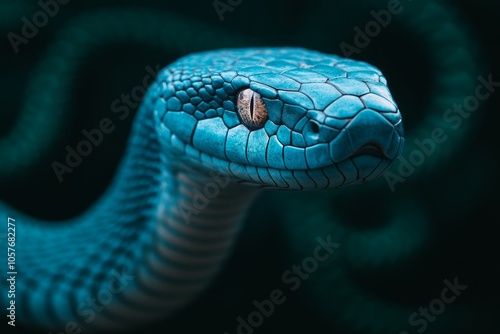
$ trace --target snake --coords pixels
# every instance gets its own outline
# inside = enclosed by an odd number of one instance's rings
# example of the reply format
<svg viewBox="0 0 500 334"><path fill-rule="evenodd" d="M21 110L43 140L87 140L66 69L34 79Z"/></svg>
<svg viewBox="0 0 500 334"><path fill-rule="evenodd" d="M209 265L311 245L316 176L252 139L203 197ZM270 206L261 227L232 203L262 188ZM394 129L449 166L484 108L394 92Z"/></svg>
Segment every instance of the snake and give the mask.
<svg viewBox="0 0 500 334"><path fill-rule="evenodd" d="M402 117L382 72L368 63L297 47L251 47L198 52L182 57L161 70L147 92L136 116L125 154L110 186L94 205L77 217L55 224L34 218L0 203L1 219L13 218L16 222L16 269L21 274L16 282L16 319L26 325L54 329L69 327L88 330L121 329L170 316L190 303L207 287L224 264L255 198L262 192L274 190L307 191L330 189L359 184L376 179L400 156L404 143ZM2 306L8 306L7 296L2 295Z"/></svg>
<svg viewBox="0 0 500 334"><path fill-rule="evenodd" d="M430 199L415 198L402 190L398 190L399 197L404 200L390 205L393 219L390 223L374 230L370 228L367 233L358 233L363 231L345 228L346 223L337 215L316 217L324 224L312 224L302 228L303 222L303 217L322 210L327 211L333 210L318 204L322 202L336 203L333 211L347 202L358 200L361 191L365 197L373 196L372 192L376 191L379 198L381 192L379 188L371 188L366 186L361 189L356 189L351 192L337 191L331 193L332 200L323 194L314 198L300 198L296 206L292 205L293 210L287 214L284 223L284 231L290 235L292 247L299 245L304 250L294 256L301 258L308 252L310 245L301 243L308 234L314 237L328 226L333 227L327 233L334 231L340 240L345 237L348 230L349 238L347 242L347 266L350 270L354 269L363 275L380 274L394 273L394 268L412 265L415 260L428 243L429 235L428 231L429 217L423 217L420 213L426 209L421 206ZM434 126L445 126L433 113L438 114L455 100L459 101L473 90L474 78L466 80L455 80L457 76L465 77L467 72L473 76L481 72L472 64L471 60L478 61L469 55L472 48L464 49L464 45L471 45L475 43L464 30L465 22L457 22L450 13L453 8L441 8L435 5L431 7L424 2L425 11L418 12L413 9L402 13L406 19L392 24L403 24L403 28L411 33L417 31L421 39L426 42L426 56L432 56L435 80L434 95L427 108L427 118L420 122L421 128L420 134L428 133ZM57 54L61 50L68 50L70 54L81 56L89 53L86 47L104 47L114 38L127 38L127 42L150 45L154 44L157 48L175 49L183 46L162 43L154 40L150 42L146 37L162 35L166 30L159 29L155 34L138 33L141 29L150 31L155 25L159 27L166 22L175 21L176 17L172 16L163 19L158 15L147 15L141 14L143 21L149 21L148 25L137 24L121 11L116 9L104 20L104 15L100 14L101 20L88 20L86 25L84 20L79 21L81 27L75 27L65 34L61 34L62 39L50 56L54 59L40 63L40 73L49 64L58 65L68 52ZM365 297L359 299L359 295L366 295L365 291L353 287L360 283L347 280L341 275L334 276L345 280L332 280L333 274L326 272L322 275L327 278L320 284L318 289L309 292L308 299L311 293L321 296L326 295L333 297L326 302L320 303L315 299L314 306L333 322L347 323L351 329L363 326L366 332L389 332L388 323L383 320L396 318L403 319L403 324L396 324L396 329L404 328L404 319L414 310L410 308L398 314L380 311L388 307L379 301L376 306L357 313L357 317L345 316L339 310L352 299L357 301L350 304L352 308L361 309L361 305L367 302ZM441 166L445 159L460 150L462 141L453 139L453 143L449 141L442 148L449 151L439 152L428 158L425 164L416 170L416 174L420 174L431 166L434 171ZM327 33L315 26L319 20L308 20L300 31L308 38L300 44L310 45L312 35L324 45L329 34L343 30L339 29L331 30ZM60 87L55 90L58 94L50 99L31 99L32 109L31 115L22 119L29 122L42 111L37 109L37 104L49 101L59 109L60 101L68 96L69 89L64 89L68 85L59 83ZM46 71L45 77L64 78L64 73L57 69L62 68L67 72L71 71L70 67L52 66L53 72ZM40 129L48 131L41 139L61 132L53 130L54 123L65 118L54 118ZM9 154L2 161L10 169L4 169L0 165L0 174L5 171L16 172L20 170L15 161L9 161ZM22 126L17 129L25 132L13 131L17 136L16 147L33 131L25 131L30 127ZM102 38L106 43L85 41L85 34L79 33L78 29L99 38L105 32L107 36ZM349 290L347 294L341 296L332 291L328 291L324 288L332 285L339 286L339 290ZM23 156L36 162L36 155L40 150L36 147ZM369 9L383 8L385 2L370 1ZM330 9L318 8L318 12L312 18L317 18L330 12ZM118 25L123 28L133 26L132 32L125 31L119 32L115 29ZM465 210L469 204L465 198L460 197L464 204L461 208ZM37 139L32 141L30 145L39 145L44 142ZM407 180L414 187L418 186L413 177ZM307 200L307 212L303 215L304 206L301 201ZM219 39L227 35L227 31L217 33ZM463 139L466 131L454 132ZM405 137L418 137L414 130ZM449 330L457 327L448 325L442 330ZM18 148L14 149L6 145L12 152L19 152ZM200 38L195 44L203 44L204 39ZM333 269L339 263L332 263L328 265ZM395 59L394 55L388 55L388 61ZM326 48L320 44L316 43L315 48ZM32 124L38 126L43 117ZM412 109L405 106L405 110L411 114ZM73 42L77 46L76 50L71 50ZM437 30L445 28L448 30L435 33ZM348 25L344 30L347 31L352 27ZM66 78L67 84L71 85L71 81ZM433 31L426 37L426 31ZM382 201L391 201L388 197ZM319 283L315 281L310 284L315 285ZM76 71L71 76L79 75ZM413 212L420 212L415 217ZM434 24L443 21L442 25ZM201 29L200 33L204 33L205 29ZM409 143L411 148L412 141L410 138ZM369 49L363 52L371 53ZM58 82L52 79L48 82ZM392 19L399 19L398 15ZM188 29L181 29L184 33ZM177 44L175 37L173 43ZM155 23L162 20L161 24ZM286 202L289 207L291 202ZM469 54L462 50L468 50ZM339 296L346 299L338 299ZM387 316L381 317L381 313ZM425 172L426 177L430 174ZM110 39L111 34L115 35ZM434 195L439 196L439 192Z"/></svg>

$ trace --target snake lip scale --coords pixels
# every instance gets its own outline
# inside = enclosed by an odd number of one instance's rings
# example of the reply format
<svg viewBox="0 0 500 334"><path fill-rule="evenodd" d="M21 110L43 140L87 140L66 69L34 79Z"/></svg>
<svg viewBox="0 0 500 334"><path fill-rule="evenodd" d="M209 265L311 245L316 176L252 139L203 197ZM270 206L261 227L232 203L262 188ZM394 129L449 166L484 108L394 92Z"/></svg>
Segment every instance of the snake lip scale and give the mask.
<svg viewBox="0 0 500 334"><path fill-rule="evenodd" d="M364 155L364 154L371 155L382 158L389 159L386 152L384 150L378 143L367 143L354 152L354 157Z"/></svg>
<svg viewBox="0 0 500 334"><path fill-rule="evenodd" d="M51 329L61 328L71 318L84 330L121 329L170 316L186 306L206 288L223 265L236 239L253 200L261 188L296 190L313 190L333 188L370 181L380 176L401 153L404 141L401 114L389 91L385 77L377 68L366 63L299 48L247 48L209 51L184 56L159 72L155 82L149 88L136 117L125 155L108 190L88 211L56 226L37 220L0 203L0 213L15 217L18 223L17 266L24 277L17 282L18 318L24 323ZM117 270L133 278L96 313L85 302L89 297L101 295L116 278ZM231 181L217 183L213 178L214 173ZM10 303L4 295L2 305ZM202 192L206 200L199 202Z"/></svg>

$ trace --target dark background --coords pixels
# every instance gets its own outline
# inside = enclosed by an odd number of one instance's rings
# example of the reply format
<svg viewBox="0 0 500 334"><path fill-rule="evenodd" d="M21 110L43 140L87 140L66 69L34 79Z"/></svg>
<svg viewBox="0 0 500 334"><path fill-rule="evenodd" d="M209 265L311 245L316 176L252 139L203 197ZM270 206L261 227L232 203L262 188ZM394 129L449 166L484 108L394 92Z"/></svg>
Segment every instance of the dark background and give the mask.
<svg viewBox="0 0 500 334"><path fill-rule="evenodd" d="M459 130L462 138L457 150L445 141L439 158L434 157L422 165L422 171L411 176L392 194L381 178L376 186L314 195L266 193L255 205L233 254L226 267L208 291L197 301L173 319L139 328L139 332L162 333L236 333L236 316L246 317L254 309L251 301L266 299L274 288L283 288L282 273L309 255L308 246L320 232L306 231L302 241L299 232L309 225L298 226L281 212L293 213L312 206L323 196L331 209L349 225L361 229L378 229L400 200L415 201L417 210L424 210L431 230L418 260L401 270L379 268L373 272L350 277L371 298L390 301L415 311L439 296L443 279L457 277L469 287L455 304L475 314L477 326L461 328L466 333L493 333L500 328L499 322L493 323L499 312L497 229L499 218L495 196L499 189L498 166L498 111L500 92L496 92L465 120L468 124ZM1 179L0 198L9 204L34 216L54 220L61 220L80 214L95 201L109 183L123 153L133 117L117 122L117 130L107 136L99 147L59 183L51 167L52 161L64 161L66 144L73 147L82 139L81 130L95 128L100 120L108 115L111 119L110 102L142 82L146 66L166 65L188 52L231 46L302 46L341 55L340 42L353 43L355 25L362 28L371 19L370 11L384 8L386 1L335 1L328 5L322 2L244 0L220 20L211 1L152 1L74 0L62 6L58 14L15 54L6 36L0 39L1 83L0 136L5 135L16 121L24 99L30 94L28 84L39 65L49 54L52 46L72 21L83 13L101 9L112 11L120 8L139 7L172 13L178 21L165 23L164 41L185 39L164 47L145 47L124 37L122 42L116 41L94 48L90 47L76 66L71 93L64 107L64 124L56 141L40 153L30 167ZM435 84L445 74L433 62L433 52L419 34L409 28L405 21L411 19L412 4L401 2L407 7L405 16L397 17L358 54L351 57L375 64L384 72L404 118L408 142L419 136L413 130L425 125L431 115L427 106L442 93ZM353 319L337 323L328 312L338 312L348 305L337 305L338 310L330 310L317 300L318 288L313 286L288 295L286 300L254 333L400 333L389 329L391 322L405 323L406 319L386 318L380 328L356 326L356 309L352 310ZM446 6L474 42L464 46L473 56L475 76L491 74L499 82L500 32L498 25L500 6L496 1L445 1ZM2 5L17 3L11 11L4 10L0 17L3 37L10 31L19 33L22 26L21 16L30 17L41 8L33 1L0 1ZM47 98L58 99L58 92L47 91ZM407 323L402 329L416 334L416 329ZM39 333L21 327L19 333ZM439 26L439 22L429 21L419 23ZM441 116L445 110L430 110ZM207 31L212 33L210 40L204 36ZM431 322L427 331L434 333ZM463 97L474 93L473 89Z"/></svg>

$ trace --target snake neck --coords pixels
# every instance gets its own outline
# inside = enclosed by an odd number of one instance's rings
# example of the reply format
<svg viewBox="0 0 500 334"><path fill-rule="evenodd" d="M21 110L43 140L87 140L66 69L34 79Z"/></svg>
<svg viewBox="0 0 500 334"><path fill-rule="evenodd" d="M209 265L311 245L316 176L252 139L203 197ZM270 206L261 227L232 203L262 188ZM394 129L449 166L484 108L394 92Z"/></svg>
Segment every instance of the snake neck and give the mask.
<svg viewBox="0 0 500 334"><path fill-rule="evenodd" d="M156 180L157 194L155 201L157 205L148 214L142 235L150 235L139 242L136 260L130 262L135 279L119 299L133 301L134 305L122 304L118 299L116 304L108 306L109 312L113 314L112 319L105 316L99 318L94 324L95 328L111 328L120 329L130 323L134 324L167 316L180 310L196 298L212 281L224 264L240 231L247 212L259 190L236 182L228 176L214 172L207 171L202 167L193 168L184 162L182 156L172 155L168 147L163 146L156 151L156 165L162 167L152 169L152 178ZM151 147L160 147L152 141L146 144L151 152ZM128 166L126 170L132 170L134 166Z"/></svg>
<svg viewBox="0 0 500 334"><path fill-rule="evenodd" d="M133 144L132 157L136 151L139 156L129 160L133 165L128 165L125 170L134 171L134 175L143 174L139 179L128 180L127 184L141 184L145 176L149 175L154 182L157 192L150 202L156 204L148 210L142 210L146 223L142 228L142 237L136 247L135 259L129 258L129 267L133 273L134 279L116 302L107 306L112 317L108 317L104 314L93 324L94 328L111 328L120 329L129 324L135 324L164 317L177 312L196 298L211 282L223 266L241 229L246 213L260 190L235 182L229 176L205 170L201 165L194 168L184 161L184 157L173 154L169 147L156 141L159 135L153 135L153 120L146 116L144 121L139 122L145 127L141 135L133 138L143 138L150 133L150 141ZM121 300L133 301L133 305L121 303ZM145 192L136 190L136 197ZM118 192L123 193L128 190L121 188ZM142 161L141 166L136 163Z"/></svg>
<svg viewBox="0 0 500 334"><path fill-rule="evenodd" d="M228 176L213 171L209 172L201 172L184 165L177 165L169 167L170 173L165 173L161 187L162 193L159 208L159 216L169 224L181 224L194 227L201 226L219 229L226 228L236 228L240 226L253 200L258 193L258 189L239 184Z"/></svg>

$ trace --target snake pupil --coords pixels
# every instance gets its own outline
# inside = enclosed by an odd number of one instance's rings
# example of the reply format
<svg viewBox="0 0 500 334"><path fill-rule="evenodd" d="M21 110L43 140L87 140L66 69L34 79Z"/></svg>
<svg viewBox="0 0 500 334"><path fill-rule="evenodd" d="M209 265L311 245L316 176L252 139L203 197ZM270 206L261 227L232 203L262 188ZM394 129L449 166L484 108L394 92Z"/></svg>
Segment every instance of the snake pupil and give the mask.
<svg viewBox="0 0 500 334"><path fill-rule="evenodd" d="M252 98L250 100L250 115L253 120L254 110L254 103L255 95L256 94L252 93Z"/></svg>

